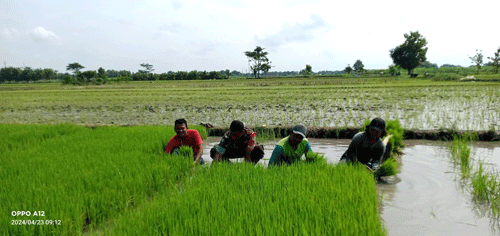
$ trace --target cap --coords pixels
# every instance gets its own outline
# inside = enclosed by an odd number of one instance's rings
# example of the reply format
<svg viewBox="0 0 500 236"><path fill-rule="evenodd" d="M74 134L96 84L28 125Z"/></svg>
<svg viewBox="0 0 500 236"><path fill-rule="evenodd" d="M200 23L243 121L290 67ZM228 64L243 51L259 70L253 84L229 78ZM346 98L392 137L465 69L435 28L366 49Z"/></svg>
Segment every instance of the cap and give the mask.
<svg viewBox="0 0 500 236"><path fill-rule="evenodd" d="M233 120L230 126L230 130L233 132L239 132L244 130L244 123L238 120Z"/></svg>
<svg viewBox="0 0 500 236"><path fill-rule="evenodd" d="M307 129L304 125L300 124L295 125L292 129L292 132L298 134L299 134L305 138L307 133Z"/></svg>
<svg viewBox="0 0 500 236"><path fill-rule="evenodd" d="M385 121L381 118L374 118L371 122L367 129L373 129L377 130L381 132L385 130L386 129L386 125Z"/></svg>

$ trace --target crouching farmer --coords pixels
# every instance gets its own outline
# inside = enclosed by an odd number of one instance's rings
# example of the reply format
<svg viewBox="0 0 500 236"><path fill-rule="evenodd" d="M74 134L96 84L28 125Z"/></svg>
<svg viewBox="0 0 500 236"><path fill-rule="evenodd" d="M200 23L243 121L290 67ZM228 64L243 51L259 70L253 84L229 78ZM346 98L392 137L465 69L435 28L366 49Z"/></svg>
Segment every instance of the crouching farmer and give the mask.
<svg viewBox="0 0 500 236"><path fill-rule="evenodd" d="M278 142L274 149L268 165L270 166L275 165L281 165L284 163L291 164L299 160L303 155L307 155L308 151L312 151L309 141L305 138L307 133L307 128L301 124L293 126L291 134Z"/></svg>
<svg viewBox="0 0 500 236"><path fill-rule="evenodd" d="M210 155L214 162L218 162L222 160L227 161L233 158L245 158L245 162L251 162L255 164L263 158L264 154L263 147L259 145L256 145L256 133L252 130L246 127L243 122L237 120L233 120L230 126L230 130L224 135L219 144L214 146L211 150Z"/></svg>
<svg viewBox="0 0 500 236"><path fill-rule="evenodd" d="M182 146L190 146L193 150L194 160L194 164L199 163L204 165L204 160L201 158L203 153L203 149L202 147L203 141L198 131L193 129L188 129L187 121L184 119L179 119L175 121L175 126L174 131L175 129L176 134L168 143L166 147L165 152L169 154L173 153L174 154L178 154L179 148Z"/></svg>
<svg viewBox="0 0 500 236"><path fill-rule="evenodd" d="M357 133L353 138L348 148L341 158L340 163L348 162L353 163L358 162L363 164L370 170L376 170L382 162L389 158L392 147L387 138L383 141L381 138L387 135L385 120L379 118L374 118L366 128L366 131Z"/></svg>

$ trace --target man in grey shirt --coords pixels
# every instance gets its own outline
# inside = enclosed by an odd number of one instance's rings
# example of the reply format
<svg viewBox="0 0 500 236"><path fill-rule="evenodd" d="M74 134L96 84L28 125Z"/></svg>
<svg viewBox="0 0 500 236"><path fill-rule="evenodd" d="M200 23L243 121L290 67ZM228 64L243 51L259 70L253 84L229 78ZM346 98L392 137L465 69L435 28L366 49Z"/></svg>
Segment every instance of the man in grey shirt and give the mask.
<svg viewBox="0 0 500 236"><path fill-rule="evenodd" d="M366 131L357 133L353 138L346 152L341 156L340 162L359 162L367 166L367 168L371 170L377 169L384 160L389 157L391 149L390 143L386 146L381 139L383 137L387 134L386 129L386 125L384 120L380 118L376 118L371 121L370 126L367 126Z"/></svg>

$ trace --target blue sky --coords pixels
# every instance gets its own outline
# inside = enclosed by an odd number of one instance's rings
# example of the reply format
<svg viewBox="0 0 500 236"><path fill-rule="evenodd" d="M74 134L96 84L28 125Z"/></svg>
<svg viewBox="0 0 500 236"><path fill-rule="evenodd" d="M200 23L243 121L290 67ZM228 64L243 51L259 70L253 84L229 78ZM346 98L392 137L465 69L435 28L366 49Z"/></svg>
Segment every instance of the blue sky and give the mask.
<svg viewBox="0 0 500 236"><path fill-rule="evenodd" d="M445 63L466 66L472 65L467 55L472 56L480 48L485 56L491 56L500 46L500 35L494 26L498 20L495 12L497 8L492 1L478 0L473 2L428 0L416 1L329 1L265 0L157 1L106 0L98 1L22 0L0 0L0 64L14 67L51 68L64 72L69 63L77 62L85 66L85 70L95 70L99 68L136 71L141 69L140 63L148 63L154 65L155 72L203 70L234 70L246 72L249 66L244 53L258 46L264 47L273 66L272 71L299 71L309 63L314 71L327 70L340 70L360 59L367 69L383 69L393 64L388 51L405 41L403 34L418 30L428 41L428 61L441 65Z"/></svg>

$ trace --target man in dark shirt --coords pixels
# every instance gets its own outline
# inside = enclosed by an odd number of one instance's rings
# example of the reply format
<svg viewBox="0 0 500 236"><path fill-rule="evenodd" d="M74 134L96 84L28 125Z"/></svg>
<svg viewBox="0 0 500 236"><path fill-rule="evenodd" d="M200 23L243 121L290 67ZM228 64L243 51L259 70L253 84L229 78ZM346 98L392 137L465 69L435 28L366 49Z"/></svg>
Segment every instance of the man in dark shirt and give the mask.
<svg viewBox="0 0 500 236"><path fill-rule="evenodd" d="M230 130L224 135L219 144L214 146L211 150L210 155L215 163L221 160L227 160L231 158L240 158L244 157L246 162L252 162L255 164L264 157L263 147L259 145L256 145L256 133L252 130L246 127L242 121L234 120L230 126Z"/></svg>
<svg viewBox="0 0 500 236"><path fill-rule="evenodd" d="M389 157L391 149L390 142L388 146L385 141L384 143L381 138L387 134L386 129L386 125L384 120L380 118L376 118L371 121L370 125L366 127L366 131L357 133L353 138L346 152L341 156L340 162L359 162L367 166L368 169L372 170L377 169L384 160Z"/></svg>

